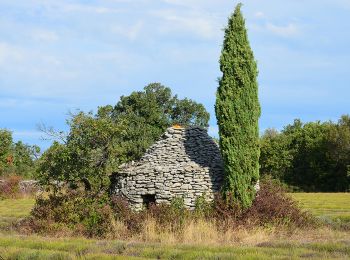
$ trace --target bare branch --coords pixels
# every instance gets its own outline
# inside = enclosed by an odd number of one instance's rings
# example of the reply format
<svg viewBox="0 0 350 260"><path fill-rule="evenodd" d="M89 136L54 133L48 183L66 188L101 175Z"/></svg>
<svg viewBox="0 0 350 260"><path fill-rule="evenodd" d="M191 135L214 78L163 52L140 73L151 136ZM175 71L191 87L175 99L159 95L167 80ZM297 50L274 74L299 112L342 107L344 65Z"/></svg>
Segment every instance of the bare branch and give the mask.
<svg viewBox="0 0 350 260"><path fill-rule="evenodd" d="M68 135L66 132L62 131L55 130L52 126L49 127L44 124L43 122L37 124L37 129L47 136L41 136L41 140L45 140L45 141L49 140L51 141L53 140L61 142L65 144L66 144Z"/></svg>

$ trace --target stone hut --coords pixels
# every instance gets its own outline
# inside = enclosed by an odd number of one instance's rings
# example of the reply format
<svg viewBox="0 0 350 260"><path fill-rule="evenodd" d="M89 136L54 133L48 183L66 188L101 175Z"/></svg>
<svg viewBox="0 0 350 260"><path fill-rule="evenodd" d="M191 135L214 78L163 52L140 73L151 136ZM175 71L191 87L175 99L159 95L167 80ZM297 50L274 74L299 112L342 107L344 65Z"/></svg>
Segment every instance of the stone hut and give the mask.
<svg viewBox="0 0 350 260"><path fill-rule="evenodd" d="M183 197L186 208L194 209L196 198L200 196L205 196L207 200L212 200L214 193L220 190L223 180L223 164L219 148L212 138L208 135L206 130L199 127L182 128L174 126L167 129L159 141L158 141L150 147L139 161L126 164L120 167L119 172L113 175L114 183L114 187L112 192L126 197L130 204L135 210L139 210L145 205L152 203L169 203L174 197Z"/></svg>

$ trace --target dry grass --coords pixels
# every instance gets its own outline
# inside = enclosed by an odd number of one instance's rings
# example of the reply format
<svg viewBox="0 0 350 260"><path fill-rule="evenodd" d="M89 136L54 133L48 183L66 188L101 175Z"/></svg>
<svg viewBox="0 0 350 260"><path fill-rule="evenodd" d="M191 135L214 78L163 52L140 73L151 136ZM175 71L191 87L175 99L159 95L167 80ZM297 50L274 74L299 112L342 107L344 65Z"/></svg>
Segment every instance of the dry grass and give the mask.
<svg viewBox="0 0 350 260"><path fill-rule="evenodd" d="M274 227L270 227L251 229L236 229L228 230L223 233L218 230L215 224L204 220L193 221L186 224L181 232L173 232L170 230L161 232L157 229L155 220L148 218L140 234L128 239L128 240L138 242L157 243L167 245L179 245L232 246L256 246L265 243L283 243L294 243L298 240L298 243L332 243L345 242L350 244L350 233L346 231L336 230L329 227L325 227L305 229L283 229Z"/></svg>
<svg viewBox="0 0 350 260"><path fill-rule="evenodd" d="M270 259L293 259L298 258L325 259L350 259L350 238L348 233L332 230L327 228L310 230L274 230L270 229L242 230L220 234L210 225L204 222L193 223L185 227L185 232L183 236L177 236L175 232L161 233L156 232L154 220L148 219L142 235L125 241L111 240L98 240L73 237L59 238L45 238L33 235L29 236L7 235L0 235L0 255L6 259L130 259L134 258L161 259Z"/></svg>

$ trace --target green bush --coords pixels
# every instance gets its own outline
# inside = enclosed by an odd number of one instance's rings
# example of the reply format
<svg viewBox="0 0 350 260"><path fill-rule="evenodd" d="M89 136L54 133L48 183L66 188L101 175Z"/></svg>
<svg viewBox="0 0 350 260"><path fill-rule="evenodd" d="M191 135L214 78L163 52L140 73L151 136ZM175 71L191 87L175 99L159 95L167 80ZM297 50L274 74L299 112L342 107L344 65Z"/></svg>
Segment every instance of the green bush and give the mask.
<svg viewBox="0 0 350 260"><path fill-rule="evenodd" d="M213 206L211 202L209 202L206 198L206 194L204 194L196 198L195 205L194 213L196 217L201 218L208 218L212 213Z"/></svg>
<svg viewBox="0 0 350 260"><path fill-rule="evenodd" d="M109 201L108 197L102 195L88 194L77 191L70 191L64 194L49 195L48 197L41 196L37 198L35 205L29 217L21 224L21 226L34 232L42 234L55 234L55 233L63 230L75 234L83 235L89 237L104 237L114 232L114 213L108 202Z"/></svg>

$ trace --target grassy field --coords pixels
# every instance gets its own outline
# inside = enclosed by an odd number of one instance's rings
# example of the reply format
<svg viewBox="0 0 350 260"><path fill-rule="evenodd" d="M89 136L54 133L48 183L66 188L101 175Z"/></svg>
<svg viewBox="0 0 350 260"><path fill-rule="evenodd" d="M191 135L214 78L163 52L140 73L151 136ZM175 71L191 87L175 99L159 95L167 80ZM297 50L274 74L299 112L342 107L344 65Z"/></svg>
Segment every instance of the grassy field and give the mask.
<svg viewBox="0 0 350 260"><path fill-rule="evenodd" d="M301 207L308 210L318 217L325 220L329 219L333 220L338 221L350 222L350 193L291 193L292 197L299 202Z"/></svg>
<svg viewBox="0 0 350 260"><path fill-rule="evenodd" d="M48 238L36 236L22 236L2 228L0 232L0 256L4 259L138 259L143 258L150 259L233 259L289 259L300 258L323 259L350 259L350 234L345 231L337 231L325 228L317 230L299 230L288 233L277 233L272 230L258 230L247 233L242 232L236 241L226 244L214 243L210 244L190 243L183 244L142 242L139 238L128 241L97 240L80 238ZM299 201L303 207L310 210L319 217L346 218L350 216L349 194L296 193L291 195ZM28 214L34 203L34 199L18 199L14 200L0 200L0 222L3 227Z"/></svg>
<svg viewBox="0 0 350 260"><path fill-rule="evenodd" d="M0 255L5 259L138 259L142 258L151 259L236 259L284 259L303 258L326 259L345 259L350 256L350 248L348 243L344 242L311 243L287 242L265 242L252 246L214 246L208 245L204 246L196 245L174 245L152 244L133 242L111 241L91 240L75 238L68 239L50 238L50 239L31 236L30 237L10 236L5 236L0 237Z"/></svg>
<svg viewBox="0 0 350 260"><path fill-rule="evenodd" d="M25 198L27 199L10 199L0 200L0 229L3 228L16 221L20 218L22 218L28 215L34 204L35 199L31 199Z"/></svg>

